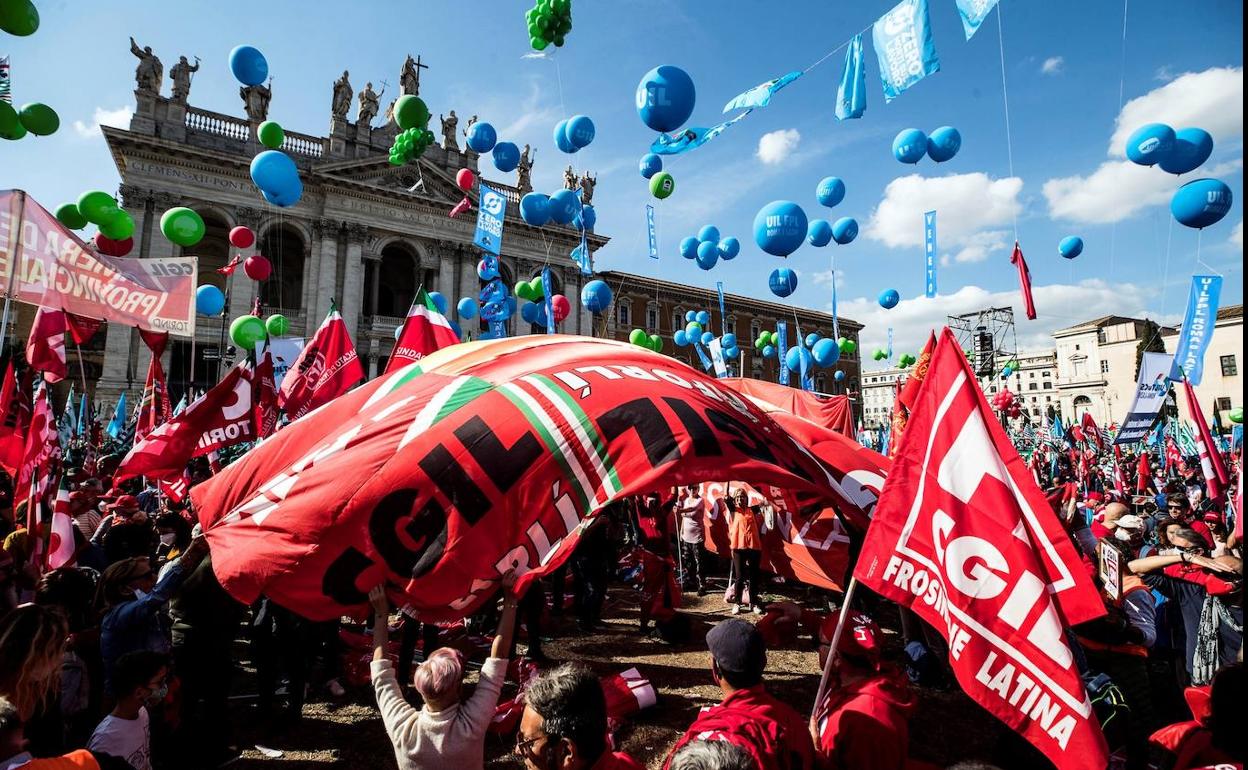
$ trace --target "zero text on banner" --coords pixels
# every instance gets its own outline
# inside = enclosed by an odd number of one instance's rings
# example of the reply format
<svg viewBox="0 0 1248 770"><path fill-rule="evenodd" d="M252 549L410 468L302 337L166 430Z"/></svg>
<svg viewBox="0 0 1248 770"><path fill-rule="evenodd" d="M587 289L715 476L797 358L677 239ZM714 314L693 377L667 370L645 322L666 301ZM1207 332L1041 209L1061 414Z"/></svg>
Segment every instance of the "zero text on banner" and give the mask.
<svg viewBox="0 0 1248 770"><path fill-rule="evenodd" d="M1208 275L1193 275L1187 308L1169 376L1170 380L1179 381L1185 377L1194 385L1200 385L1203 375L1203 362L1205 353L1214 333L1222 280L1222 276Z"/></svg>
<svg viewBox="0 0 1248 770"><path fill-rule="evenodd" d="M877 53L886 102L890 102L924 77L939 71L940 65L934 46L928 14L927 0L903 0L873 24L873 41Z"/></svg>
<svg viewBox="0 0 1248 770"><path fill-rule="evenodd" d="M928 211L924 215L925 265L925 297L934 298L937 292L936 254L937 249L936 230L936 211Z"/></svg>
<svg viewBox="0 0 1248 770"><path fill-rule="evenodd" d="M506 200L501 193L482 183L479 187L479 211L476 229L473 242L475 246L496 255L500 253L503 226L506 207Z"/></svg>
<svg viewBox="0 0 1248 770"><path fill-rule="evenodd" d="M1123 419L1113 444L1130 444L1145 440L1165 400L1169 386L1166 378L1171 368L1173 358L1171 354L1146 352L1142 356L1135 395L1127 414Z"/></svg>

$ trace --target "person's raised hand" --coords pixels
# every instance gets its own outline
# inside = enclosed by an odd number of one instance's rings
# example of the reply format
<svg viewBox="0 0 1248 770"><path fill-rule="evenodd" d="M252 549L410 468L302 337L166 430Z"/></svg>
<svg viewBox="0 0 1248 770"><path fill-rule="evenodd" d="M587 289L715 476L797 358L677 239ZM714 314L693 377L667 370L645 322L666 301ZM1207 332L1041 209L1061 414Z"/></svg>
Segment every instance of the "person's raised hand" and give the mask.
<svg viewBox="0 0 1248 770"><path fill-rule="evenodd" d="M369 590L368 599L371 607L379 618L388 618L390 609L390 606L383 581Z"/></svg>

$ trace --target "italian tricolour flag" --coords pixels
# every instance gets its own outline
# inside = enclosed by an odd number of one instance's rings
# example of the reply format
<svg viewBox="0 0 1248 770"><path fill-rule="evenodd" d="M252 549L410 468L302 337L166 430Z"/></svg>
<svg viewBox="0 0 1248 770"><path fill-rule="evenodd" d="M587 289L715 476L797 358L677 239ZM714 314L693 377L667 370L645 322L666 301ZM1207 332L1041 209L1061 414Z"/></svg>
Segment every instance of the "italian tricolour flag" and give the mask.
<svg viewBox="0 0 1248 770"><path fill-rule="evenodd" d="M400 334L387 363L386 373L416 361L437 350L460 342L446 317L438 311L428 292L422 288L411 306Z"/></svg>

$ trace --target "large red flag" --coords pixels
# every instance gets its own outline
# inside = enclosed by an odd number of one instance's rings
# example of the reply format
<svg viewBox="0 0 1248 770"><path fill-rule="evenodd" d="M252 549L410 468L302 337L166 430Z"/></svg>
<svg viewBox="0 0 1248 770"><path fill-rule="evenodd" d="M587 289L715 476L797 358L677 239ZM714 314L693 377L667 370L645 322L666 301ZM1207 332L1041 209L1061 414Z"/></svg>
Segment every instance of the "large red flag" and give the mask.
<svg viewBox="0 0 1248 770"><path fill-rule="evenodd" d="M65 343L66 329L65 313L61 310L39 307L31 328L26 348L26 358L31 367L43 373L44 379L51 384L64 379L68 373Z"/></svg>
<svg viewBox="0 0 1248 770"><path fill-rule="evenodd" d="M439 312L429 294L422 288L419 295L413 302L386 366L387 373L405 365L412 363L437 350L460 342L446 317Z"/></svg>
<svg viewBox="0 0 1248 770"><path fill-rule="evenodd" d="M70 513L70 494L67 477L63 474L54 503L45 564L48 571L67 566L72 566L76 557L76 548L74 534L76 525Z"/></svg>
<svg viewBox="0 0 1248 770"><path fill-rule="evenodd" d="M70 312L64 312L67 327L76 345L80 346L89 342L103 325L103 320L78 315Z"/></svg>
<svg viewBox="0 0 1248 770"><path fill-rule="evenodd" d="M1152 473L1147 449L1142 447L1138 459L1136 473L1137 473L1136 484L1137 494L1141 495L1146 493L1151 482Z"/></svg>
<svg viewBox="0 0 1248 770"><path fill-rule="evenodd" d="M150 362L145 385L137 412L135 431L136 442L144 437L172 417L172 408L169 399L165 374L158 354L153 354Z"/></svg>
<svg viewBox="0 0 1248 770"><path fill-rule="evenodd" d="M51 474L51 465L60 458L61 451L54 413L49 403L46 384L41 383L33 397L33 409L28 433L26 435L22 463L15 492L25 493L34 484L34 497L41 498Z"/></svg>
<svg viewBox="0 0 1248 770"><path fill-rule="evenodd" d="M30 384L29 379L32 372L28 371L23 383L19 384L16 378L13 362L10 360L0 392L0 463L0 467L14 477L18 475L22 464L31 418Z"/></svg>
<svg viewBox="0 0 1248 770"><path fill-rule="evenodd" d="M1081 420L1081 425L1083 436L1085 441L1090 441L1095 444L1098 450L1104 451L1104 440L1098 425L1089 411L1084 411Z"/></svg>
<svg viewBox="0 0 1248 770"><path fill-rule="evenodd" d="M343 320L336 307L332 307L323 323L292 365L283 381L278 403L292 421L341 395L364 378L364 371Z"/></svg>
<svg viewBox="0 0 1248 770"><path fill-rule="evenodd" d="M1037 746L1057 767L1073 769L1103 770L1109 761L1106 744L1063 628L1103 615L1104 607L1068 536L996 419L951 331L943 330L866 538L854 574L865 586L913 610L943 633L949 643L949 661L962 688L977 702Z"/></svg>
<svg viewBox="0 0 1248 770"><path fill-rule="evenodd" d="M278 403L279 395L275 382L274 366L271 350L267 344L256 366L252 380L253 384L254 420L257 438L264 438L270 435L276 428L279 417L279 408Z"/></svg>
<svg viewBox="0 0 1248 770"><path fill-rule="evenodd" d="M1020 289L1023 296L1027 320L1035 320L1037 315L1033 299L1030 273L1019 244L1016 240L1011 258L1011 262L1018 270Z"/></svg>
<svg viewBox="0 0 1248 770"><path fill-rule="evenodd" d="M252 374L248 361L243 361L231 369L223 380L177 415L158 427L143 439L139 439L120 464L115 476L118 481L137 476L144 476L171 481L180 478L189 460L221 448L256 439L252 398Z"/></svg>
<svg viewBox="0 0 1248 770"><path fill-rule="evenodd" d="M1190 417L1197 426L1196 439L1201 467L1207 485L1207 497L1212 501L1221 501L1230 485L1230 475L1225 466L1190 381L1184 378L1185 393Z"/></svg>

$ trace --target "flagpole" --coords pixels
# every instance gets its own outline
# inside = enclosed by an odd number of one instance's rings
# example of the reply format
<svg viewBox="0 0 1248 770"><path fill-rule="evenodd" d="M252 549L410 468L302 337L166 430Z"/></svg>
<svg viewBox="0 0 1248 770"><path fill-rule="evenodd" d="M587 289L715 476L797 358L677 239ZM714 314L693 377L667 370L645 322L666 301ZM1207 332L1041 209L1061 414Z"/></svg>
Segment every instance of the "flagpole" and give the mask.
<svg viewBox="0 0 1248 770"><path fill-rule="evenodd" d="M822 673L811 714L812 723L816 718L821 703L824 696L837 655L838 646L858 583L856 576L852 576L845 593L844 600L841 606L836 627L830 643L830 649Z"/></svg>
<svg viewBox="0 0 1248 770"><path fill-rule="evenodd" d="M0 355L7 347L7 338L13 289L20 263L17 253L17 248L20 243L20 236L24 221L24 213L26 201L26 195L25 191L17 190L18 208L16 225L11 232L8 248L10 274L4 300L3 313L0 319Z"/></svg>
<svg viewBox="0 0 1248 770"><path fill-rule="evenodd" d="M232 279L233 273L232 271L226 275L226 286L224 307L220 316L221 326L219 334L218 355L215 375L215 379L221 380L221 366L224 356L226 329L226 319L229 313L232 285Z"/></svg>
<svg viewBox="0 0 1248 770"><path fill-rule="evenodd" d="M87 390L87 383L85 375L85 365L83 361L81 348L76 339L74 341L76 354L79 365L81 382L83 389L83 394L85 397Z"/></svg>

